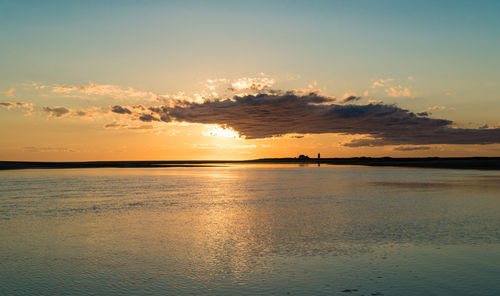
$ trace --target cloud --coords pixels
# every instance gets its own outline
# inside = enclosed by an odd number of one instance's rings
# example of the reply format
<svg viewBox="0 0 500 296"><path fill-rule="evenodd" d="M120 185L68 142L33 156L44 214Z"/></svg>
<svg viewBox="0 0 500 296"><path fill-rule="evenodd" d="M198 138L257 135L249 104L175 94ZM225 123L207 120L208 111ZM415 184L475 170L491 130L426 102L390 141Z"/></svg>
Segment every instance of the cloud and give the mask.
<svg viewBox="0 0 500 296"><path fill-rule="evenodd" d="M386 79L381 79L373 82L370 88L382 87L386 85L386 84L391 82L395 80L392 78L388 78Z"/></svg>
<svg viewBox="0 0 500 296"><path fill-rule="evenodd" d="M10 98L13 98L15 96L14 93L15 89L13 88L11 88L5 92L6 96Z"/></svg>
<svg viewBox="0 0 500 296"><path fill-rule="evenodd" d="M34 86L32 87L38 90L41 90L47 88L47 86L39 83L34 82L36 83L33 83L30 85Z"/></svg>
<svg viewBox="0 0 500 296"><path fill-rule="evenodd" d="M97 84L90 82L89 85L76 86L58 85L52 87L52 92L56 93L60 93L67 94L74 93L86 95L94 95L110 97L116 99L120 100L131 99L145 99L151 101L159 100L160 96L148 91L139 91L134 89L130 87L123 89L117 86L113 85L107 85Z"/></svg>
<svg viewBox="0 0 500 296"><path fill-rule="evenodd" d="M128 126L127 124L123 124L118 122L113 122L111 123L105 124L103 127L107 129L109 129L124 128Z"/></svg>
<svg viewBox="0 0 500 296"><path fill-rule="evenodd" d="M92 108L83 110L73 110L62 106L48 107L50 106L45 106L41 108L44 112L48 113L50 117L61 118L69 116L69 117L73 117L83 119L92 119L98 115L102 114L102 110L97 107Z"/></svg>
<svg viewBox="0 0 500 296"><path fill-rule="evenodd" d="M139 120L143 121L144 122L160 121L161 120L157 118L151 114L143 114L139 116Z"/></svg>
<svg viewBox="0 0 500 296"><path fill-rule="evenodd" d="M429 110L445 110L446 108L446 106L431 106L433 107L428 107Z"/></svg>
<svg viewBox="0 0 500 296"><path fill-rule="evenodd" d="M425 150L429 150L432 148L428 146L400 146L393 149L396 151L412 151Z"/></svg>
<svg viewBox="0 0 500 296"><path fill-rule="evenodd" d="M44 106L43 109L45 112L49 113L50 116L55 117L63 117L67 115L71 112L68 108L59 106L57 107L52 107Z"/></svg>
<svg viewBox="0 0 500 296"><path fill-rule="evenodd" d="M231 87L236 90L265 90L263 89L269 88L276 83L276 80L272 78L266 77L259 77L255 78L242 78L238 79L233 82L232 81Z"/></svg>
<svg viewBox="0 0 500 296"><path fill-rule="evenodd" d="M386 79L380 79L373 82L369 89L365 90L363 94L366 97L370 95L370 93L376 93L379 95L381 95L380 91L376 90L381 87L387 96L394 97L411 97L412 95L411 89L407 87L400 84L397 84L394 78L388 78ZM412 76L408 77L408 81L413 80Z"/></svg>
<svg viewBox="0 0 500 296"><path fill-rule="evenodd" d="M135 117L135 119L145 122L162 121L161 119L156 117L154 112L160 110L156 110L153 106L148 109L141 105L129 106L126 107L118 105L115 105L111 107L111 112L114 113L118 114L131 115Z"/></svg>
<svg viewBox="0 0 500 296"><path fill-rule="evenodd" d="M67 152L78 152L74 150L69 148L61 147L43 147L29 146L23 148L24 151L32 153L53 153L58 152L56 153Z"/></svg>
<svg viewBox="0 0 500 296"><path fill-rule="evenodd" d="M352 95L348 95L350 96L345 97L342 102L345 103L355 101L357 101L361 99L359 96Z"/></svg>
<svg viewBox="0 0 500 296"><path fill-rule="evenodd" d="M20 102L0 102L0 106L8 109L12 109L15 108L20 109L27 115L31 115L34 107L32 103Z"/></svg>
<svg viewBox="0 0 500 296"><path fill-rule="evenodd" d="M411 92L409 89L409 88L401 86L402 85L397 85L397 86L386 88L385 91L386 92L388 96L397 97L409 97L411 96Z"/></svg>
<svg viewBox="0 0 500 296"><path fill-rule="evenodd" d="M409 130L406 134L396 135L385 135L381 137L375 137L371 139L358 139L344 145L349 147L372 146L394 145L407 144L420 145L443 144L495 144L500 143L500 128L492 129L468 129L452 128L448 126L438 128L425 131L413 131Z"/></svg>
<svg viewBox="0 0 500 296"><path fill-rule="evenodd" d="M116 105L112 107L111 111L115 113L122 114L132 114L131 110L130 110L127 108L117 105Z"/></svg>
<svg viewBox="0 0 500 296"><path fill-rule="evenodd" d="M231 99L216 99L199 102L180 100L171 100L165 105L147 107L140 105L125 106L117 105L110 107L111 113L129 117L130 119L148 123L159 122L181 124L190 123L214 125L237 132L240 137L248 139L261 139L295 135L336 133L334 134L356 135L356 139L343 145L350 147L392 145L470 144L487 144L500 143L500 127L484 129L468 129L454 128L451 120L431 118L426 111L415 113L397 106L384 104L380 101L371 101L364 105L353 105L347 103L359 100L357 96L346 96L342 100L314 93L305 94L290 92L275 91L267 93L254 95L235 96ZM52 117L61 118L65 117L92 118L100 114L106 114L104 110L74 110L60 106L46 106L42 109ZM114 122L104 125L104 128L136 128L127 124ZM7 108L30 105L26 103L2 102L0 106ZM145 129L146 125L140 128Z"/></svg>
<svg viewBox="0 0 500 296"><path fill-rule="evenodd" d="M156 127L150 124L134 126L133 124L132 126L124 123L116 122L117 121L110 123L104 125L103 127L106 129L120 129L139 130L150 130L155 128Z"/></svg>
<svg viewBox="0 0 500 296"><path fill-rule="evenodd" d="M405 109L393 105L379 104L353 105L335 104L335 99L315 94L301 95L287 93L276 95L266 94L242 96L231 99L208 101L202 103L186 102L179 102L174 106L157 106L146 108L135 108L131 115L135 119L145 121L179 122L209 124L213 124L236 131L242 137L249 139L255 139L277 137L289 134L314 134L333 133L349 135L365 135L365 138L357 139L343 145L351 147L390 145L468 144L485 144L500 143L500 129L465 129L453 128L451 120L430 118L423 113L416 114Z"/></svg>
<svg viewBox="0 0 500 296"><path fill-rule="evenodd" d="M205 83L205 89L198 93L195 93L191 96L186 98L186 94L182 93L172 96L167 96L171 99L177 100L180 99L189 100L197 102L202 102L208 99L225 98L229 98L235 95L242 96L242 95L257 94L265 92L272 92L271 87L276 83L276 79L270 77L263 73L259 73L259 75L255 77L243 77L235 79L220 78L212 79L207 79Z"/></svg>
<svg viewBox="0 0 500 296"><path fill-rule="evenodd" d="M382 100L378 100L370 99L372 100L368 100L368 104L382 104L383 102Z"/></svg>
<svg viewBox="0 0 500 296"><path fill-rule="evenodd" d="M154 126L152 125L141 125L139 126L134 126L128 127L128 129L133 130L145 130L154 129Z"/></svg>

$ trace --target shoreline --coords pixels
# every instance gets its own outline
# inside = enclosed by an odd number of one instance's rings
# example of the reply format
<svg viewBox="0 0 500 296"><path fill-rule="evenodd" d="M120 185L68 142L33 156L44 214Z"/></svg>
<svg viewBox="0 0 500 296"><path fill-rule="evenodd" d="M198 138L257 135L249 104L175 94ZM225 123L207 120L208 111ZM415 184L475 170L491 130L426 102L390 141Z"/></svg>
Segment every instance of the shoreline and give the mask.
<svg viewBox="0 0 500 296"><path fill-rule="evenodd" d="M323 158L319 160L314 158L303 159L295 158L268 158L251 160L233 161L228 160L186 161L97 161L75 162L42 162L20 161L0 161L0 170L39 169L56 169L79 168L157 168L180 167L209 167L218 166L224 164L308 164L341 165L385 166L454 169L498 170L500 170L500 157L465 157L443 158L436 157L422 158L399 158L383 157L379 158L365 157L357 157L353 158Z"/></svg>

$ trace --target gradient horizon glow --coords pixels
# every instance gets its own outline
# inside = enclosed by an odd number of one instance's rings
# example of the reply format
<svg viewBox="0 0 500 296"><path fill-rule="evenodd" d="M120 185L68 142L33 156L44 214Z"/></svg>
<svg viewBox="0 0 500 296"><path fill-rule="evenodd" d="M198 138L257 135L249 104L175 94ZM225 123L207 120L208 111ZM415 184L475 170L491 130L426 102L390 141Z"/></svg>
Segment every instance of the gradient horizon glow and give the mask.
<svg viewBox="0 0 500 296"><path fill-rule="evenodd" d="M292 157L303 154L326 157L382 156L405 157L432 156L500 156L500 2L496 1L54 1L0 1L0 160L80 161L87 160L139 160L248 159L271 157ZM379 133L375 128L366 135L367 125L340 132L366 119L367 106L384 106L402 114L404 109L420 118L416 125L439 119L453 122L446 125L445 133L460 131L467 133L466 140L429 141L426 134L414 134L414 128L406 129L412 138L393 137L395 123L392 118L379 124L382 131L389 124L381 144L352 145L348 143L363 143ZM303 99L311 92L327 101L306 105L313 111L304 113ZM279 106L277 99L292 92L297 95L298 107L292 108L293 99L288 98ZM271 98L264 109L261 101L245 100L263 93ZM349 111L330 116L330 107L320 108L328 103ZM483 141L471 142L469 133L480 133ZM270 136L277 121L284 134ZM335 122L335 126L322 129L323 122ZM301 118L308 118L308 129L299 123ZM287 115L293 127L286 127Z"/></svg>

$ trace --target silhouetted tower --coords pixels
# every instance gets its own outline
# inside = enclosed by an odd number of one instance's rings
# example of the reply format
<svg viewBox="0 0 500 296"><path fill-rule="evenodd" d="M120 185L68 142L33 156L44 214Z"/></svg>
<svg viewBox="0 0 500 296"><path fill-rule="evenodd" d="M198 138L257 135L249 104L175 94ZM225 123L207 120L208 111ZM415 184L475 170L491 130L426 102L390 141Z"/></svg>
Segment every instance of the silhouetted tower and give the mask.
<svg viewBox="0 0 500 296"><path fill-rule="evenodd" d="M318 153L318 157L317 162L318 162L318 166L320 166L320 153Z"/></svg>

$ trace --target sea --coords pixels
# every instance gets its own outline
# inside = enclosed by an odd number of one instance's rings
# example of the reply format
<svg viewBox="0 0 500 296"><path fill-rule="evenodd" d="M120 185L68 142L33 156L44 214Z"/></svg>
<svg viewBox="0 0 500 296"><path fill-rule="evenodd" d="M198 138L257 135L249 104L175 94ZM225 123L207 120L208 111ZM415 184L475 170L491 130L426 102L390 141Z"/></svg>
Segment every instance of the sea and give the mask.
<svg viewBox="0 0 500 296"><path fill-rule="evenodd" d="M494 171L352 166L279 164L273 165L248 164L199 167L64 169L45 169L0 171L0 295L366 295L500 295L500 171Z"/></svg>

